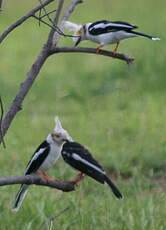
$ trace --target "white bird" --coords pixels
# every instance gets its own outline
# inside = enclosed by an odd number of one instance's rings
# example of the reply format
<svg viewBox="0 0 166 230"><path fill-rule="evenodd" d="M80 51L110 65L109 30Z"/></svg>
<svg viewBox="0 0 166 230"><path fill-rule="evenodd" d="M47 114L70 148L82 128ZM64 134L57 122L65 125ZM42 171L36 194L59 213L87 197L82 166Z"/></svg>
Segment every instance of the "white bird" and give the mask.
<svg viewBox="0 0 166 230"><path fill-rule="evenodd" d="M67 140L72 141L72 139L69 135L67 131L63 129L60 121L57 116L55 120L56 123L54 131L48 135L46 139L41 143L34 153L29 162L27 165L24 175L31 175L35 174L40 176L49 181L53 180L45 173L51 168L52 168L60 156L61 154L62 147L65 141ZM16 196L14 204L11 210L18 211L25 196L28 190L27 190L29 186L30 185L22 184Z"/></svg>
<svg viewBox="0 0 166 230"><path fill-rule="evenodd" d="M75 25L74 27L73 25L74 35L80 36L74 38L76 42L75 45L76 47L81 41L86 40L90 40L92 41L100 44L96 49L97 54L98 53L102 47L107 45L116 43L116 47L113 51L115 54L118 48L118 47L121 40L126 39L132 37L144 37L148 38L152 40L161 40L157 37L154 37L146 34L134 31L133 30L137 28L139 28L138 27L129 23L120 21L111 21L104 20L100 21L97 21L93 23L87 23L83 25L80 28L80 25L76 26L76 24L67 21L65 27L71 30L73 24Z"/></svg>

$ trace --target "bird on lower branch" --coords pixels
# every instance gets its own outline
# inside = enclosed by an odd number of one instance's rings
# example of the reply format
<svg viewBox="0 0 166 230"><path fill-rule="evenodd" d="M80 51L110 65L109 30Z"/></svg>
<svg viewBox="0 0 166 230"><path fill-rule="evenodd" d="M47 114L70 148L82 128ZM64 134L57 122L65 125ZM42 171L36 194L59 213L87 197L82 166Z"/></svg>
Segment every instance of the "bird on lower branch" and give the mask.
<svg viewBox="0 0 166 230"><path fill-rule="evenodd" d="M49 177L46 173L48 170L52 168L60 156L61 154L62 147L64 143L64 140L72 141L72 139L69 135L67 131L63 129L60 121L57 116L55 121L56 123L54 131L48 135L46 139L42 142L36 150L31 158L31 159L27 165L24 175L31 175L35 174L49 181L52 181L53 179ZM18 211L25 196L28 190L27 190L29 186L30 185L22 184L16 196L14 204L11 210Z"/></svg>
<svg viewBox="0 0 166 230"><path fill-rule="evenodd" d="M61 154L65 162L75 169L79 171L81 171L80 172L76 178L72 181L75 185L77 183L82 179L83 179L86 174L90 177L103 184L108 184L114 194L118 199L122 199L122 195L118 188L116 187L110 178L109 178L104 170L100 164L96 161L87 148L86 148L82 145L76 142L72 142L67 140L63 146Z"/></svg>
<svg viewBox="0 0 166 230"><path fill-rule="evenodd" d="M90 40L94 42L101 44L96 48L96 52L99 53L101 48L109 44L113 44L116 43L116 47L114 48L113 52L116 53L121 40L133 37L144 37L153 40L161 40L157 37L154 37L146 34L135 31L133 30L137 28L139 28L138 27L127 22L120 21L116 21L100 20L102 21L97 21L93 23L87 23L83 25L78 25L74 23L72 23L68 21L65 22L65 28L75 33L73 39L76 43L75 44L76 47L81 41L86 40Z"/></svg>

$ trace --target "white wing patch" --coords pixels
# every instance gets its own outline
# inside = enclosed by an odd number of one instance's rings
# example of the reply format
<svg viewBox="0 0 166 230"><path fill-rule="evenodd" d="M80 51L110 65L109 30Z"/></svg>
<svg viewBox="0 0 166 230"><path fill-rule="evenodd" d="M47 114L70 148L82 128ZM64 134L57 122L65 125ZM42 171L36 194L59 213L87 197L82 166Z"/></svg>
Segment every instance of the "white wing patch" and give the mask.
<svg viewBox="0 0 166 230"><path fill-rule="evenodd" d="M72 156L74 159L83 163L86 165L87 165L91 167L97 171L103 174L105 174L105 172L95 165L82 158L78 155L75 153L73 153Z"/></svg>
<svg viewBox="0 0 166 230"><path fill-rule="evenodd" d="M26 173L28 171L29 167L30 167L32 162L38 158L47 148L46 146L45 148L41 148L38 152L36 152L31 160L28 165L26 169Z"/></svg>
<svg viewBox="0 0 166 230"><path fill-rule="evenodd" d="M107 26L119 27L130 28L128 29L133 28L132 26L124 24L112 23L107 24L101 23L98 24L93 27L94 29L103 28L103 29L109 27Z"/></svg>

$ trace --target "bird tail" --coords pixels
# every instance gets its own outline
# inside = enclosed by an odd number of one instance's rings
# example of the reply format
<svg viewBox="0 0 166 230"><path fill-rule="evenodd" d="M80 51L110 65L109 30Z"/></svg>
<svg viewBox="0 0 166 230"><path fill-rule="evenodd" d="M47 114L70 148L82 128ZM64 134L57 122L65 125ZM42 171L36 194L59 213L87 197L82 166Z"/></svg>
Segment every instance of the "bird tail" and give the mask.
<svg viewBox="0 0 166 230"><path fill-rule="evenodd" d="M152 40L159 40L161 39L157 37L153 37L149 35L142 33L134 31L132 31L132 35L133 33L134 35L148 38Z"/></svg>
<svg viewBox="0 0 166 230"><path fill-rule="evenodd" d="M21 205L23 200L25 197L28 190L27 190L29 185L27 185L23 184L23 186L22 184L16 196L16 198L14 204L12 208L13 211L18 211Z"/></svg>
<svg viewBox="0 0 166 230"><path fill-rule="evenodd" d="M122 199L123 197L119 190L118 189L111 180L112 179L108 178L105 174L105 182L109 185L112 190L112 191L114 194L118 199Z"/></svg>

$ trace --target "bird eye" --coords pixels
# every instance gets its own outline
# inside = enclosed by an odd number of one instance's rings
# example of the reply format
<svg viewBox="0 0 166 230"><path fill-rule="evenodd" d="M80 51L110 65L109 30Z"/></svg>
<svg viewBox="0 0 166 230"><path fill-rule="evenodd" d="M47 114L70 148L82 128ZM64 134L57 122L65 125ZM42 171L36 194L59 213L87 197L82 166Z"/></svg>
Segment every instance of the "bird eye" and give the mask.
<svg viewBox="0 0 166 230"><path fill-rule="evenodd" d="M59 134L54 134L55 137L58 138L62 135Z"/></svg>
<svg viewBox="0 0 166 230"><path fill-rule="evenodd" d="M77 35L81 35L83 32L83 30L81 29L76 32Z"/></svg>

